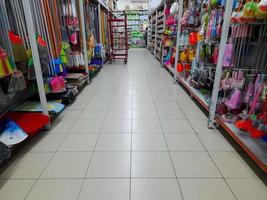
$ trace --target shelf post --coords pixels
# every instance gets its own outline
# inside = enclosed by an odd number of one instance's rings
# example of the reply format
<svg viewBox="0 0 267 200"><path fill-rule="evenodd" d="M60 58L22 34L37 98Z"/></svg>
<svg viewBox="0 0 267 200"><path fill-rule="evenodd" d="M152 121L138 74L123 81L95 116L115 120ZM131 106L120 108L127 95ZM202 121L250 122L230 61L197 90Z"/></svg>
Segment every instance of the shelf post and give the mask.
<svg viewBox="0 0 267 200"><path fill-rule="evenodd" d="M225 50L227 43L229 33L230 23L233 5L233 0L227 0L224 14L224 20L222 30L221 38L219 48L218 62L217 63L215 76L214 83L211 100L210 107L209 118L208 123L208 127L211 128L215 128L214 124L215 120L216 110L218 97L220 84L221 80L222 70L223 58Z"/></svg>
<svg viewBox="0 0 267 200"><path fill-rule="evenodd" d="M83 42L83 49L85 65L85 72L88 74L89 78L88 76L88 81L86 82L90 83L90 79L88 65L89 59L88 61L87 47L86 40L87 42L86 37L86 28L85 24L84 9L84 0L78 0L80 1L79 4L81 23L82 32Z"/></svg>
<svg viewBox="0 0 267 200"><path fill-rule="evenodd" d="M176 84L178 80L177 75L178 77L177 67L179 56L180 41L181 31L181 26L180 21L182 17L183 13L183 0L179 0L179 5L178 22L177 30L176 45L175 61L174 70L174 83Z"/></svg>
<svg viewBox="0 0 267 200"><path fill-rule="evenodd" d="M102 23L101 16L101 5L102 4L98 3L98 14L99 24L98 22L99 26L99 43L102 47L103 50L104 46L103 48L102 38L102 30L103 32L102 28L102 24L100 23ZM102 56L101 54L102 59L104 59Z"/></svg>
<svg viewBox="0 0 267 200"><path fill-rule="evenodd" d="M35 73L39 96L41 104L42 111L44 115L49 116L49 112L48 112L46 95L44 87L44 82L42 74L41 65L39 57L39 54L36 39L36 34L34 28L33 16L31 8L30 0L22 0L23 8L25 14L25 18L27 22L26 24L28 32L28 35L30 43L32 55L34 66Z"/></svg>
<svg viewBox="0 0 267 200"><path fill-rule="evenodd" d="M162 45L163 41L163 37L164 37L162 33L161 44L161 67L165 66L164 65L164 54L163 56L164 49L164 45ZM167 7L166 3L164 3L164 11L163 9L164 14L164 18L163 21L164 19L163 24L163 32L166 28L166 16L165 11Z"/></svg>
<svg viewBox="0 0 267 200"><path fill-rule="evenodd" d="M156 10L156 14L155 29L155 35L154 42L155 40L154 49L154 56L156 59L156 55L157 41L157 37L156 39L157 35L158 30L157 32L158 26L157 27L158 19L158 10ZM153 24L153 21L152 22Z"/></svg>

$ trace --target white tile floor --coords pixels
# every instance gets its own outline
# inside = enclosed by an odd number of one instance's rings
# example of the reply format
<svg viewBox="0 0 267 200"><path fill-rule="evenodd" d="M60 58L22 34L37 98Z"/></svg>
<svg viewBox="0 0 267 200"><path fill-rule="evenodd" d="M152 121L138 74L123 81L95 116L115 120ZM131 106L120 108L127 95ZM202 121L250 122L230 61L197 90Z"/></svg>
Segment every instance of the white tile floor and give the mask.
<svg viewBox="0 0 267 200"><path fill-rule="evenodd" d="M66 109L51 131L41 133L13 159L9 167L0 174L0 200L128 200L252 200L267 200L267 188L218 131L207 129L207 120L205 116L179 85L174 85L171 77L146 50L131 50L128 64L105 65L104 69L82 93L74 104Z"/></svg>

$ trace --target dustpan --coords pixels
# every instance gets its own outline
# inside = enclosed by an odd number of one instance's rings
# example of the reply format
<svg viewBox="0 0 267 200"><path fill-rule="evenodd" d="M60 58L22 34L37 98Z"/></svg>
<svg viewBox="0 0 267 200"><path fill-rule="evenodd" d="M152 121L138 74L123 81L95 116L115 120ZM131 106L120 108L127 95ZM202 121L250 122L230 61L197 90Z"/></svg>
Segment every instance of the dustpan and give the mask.
<svg viewBox="0 0 267 200"><path fill-rule="evenodd" d="M11 112L7 114L6 118L15 121L17 125L23 129L29 136L33 136L41 129L49 123L49 117L44 115L40 113L30 113L32 112L27 113L21 112L22 113L16 112Z"/></svg>
<svg viewBox="0 0 267 200"><path fill-rule="evenodd" d="M26 89L26 83L23 75L21 71L17 70L15 70L12 74L10 79L8 91L10 93L14 93L20 91L22 91Z"/></svg>
<svg viewBox="0 0 267 200"><path fill-rule="evenodd" d="M7 53L6 54L5 50L0 48L0 78L4 77L11 74L13 71L15 67L14 63L12 61L9 57Z"/></svg>
<svg viewBox="0 0 267 200"><path fill-rule="evenodd" d="M22 62L27 60L26 50L24 46L22 38L19 36L10 31L9 33L9 37L11 42L13 54L15 62Z"/></svg>

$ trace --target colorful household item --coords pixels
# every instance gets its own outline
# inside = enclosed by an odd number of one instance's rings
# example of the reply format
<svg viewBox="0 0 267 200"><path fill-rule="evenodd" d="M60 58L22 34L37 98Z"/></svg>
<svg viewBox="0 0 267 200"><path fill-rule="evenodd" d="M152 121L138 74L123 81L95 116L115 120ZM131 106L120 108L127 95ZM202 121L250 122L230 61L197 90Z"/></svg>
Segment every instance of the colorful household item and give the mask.
<svg viewBox="0 0 267 200"><path fill-rule="evenodd" d="M182 64L180 63L178 63L177 66L177 72L181 73L182 71L183 73L184 68Z"/></svg>
<svg viewBox="0 0 267 200"><path fill-rule="evenodd" d="M229 67L231 66L231 62L233 54L234 46L232 43L228 43L226 46L223 58L223 66L225 67Z"/></svg>
<svg viewBox="0 0 267 200"><path fill-rule="evenodd" d="M173 15L177 14L179 11L179 3L177 2L173 2L175 3L172 3L170 10L170 14Z"/></svg>
<svg viewBox="0 0 267 200"><path fill-rule="evenodd" d="M42 110L40 102L32 101L27 101L18 106L11 110L14 112L42 112ZM48 111L52 113L59 113L63 111L65 107L64 105L58 102L54 101L48 101L47 106Z"/></svg>
<svg viewBox="0 0 267 200"><path fill-rule="evenodd" d="M49 116L43 115L42 113L26 112L10 112L5 115L5 118L14 121L25 133L26 131L27 135L31 137L37 134L39 130L43 128L50 123L48 122L50 121Z"/></svg>
<svg viewBox="0 0 267 200"><path fill-rule="evenodd" d="M252 0L253 1L250 1L246 3L245 4L243 10L243 17L247 19L254 19L256 17L257 7L257 3Z"/></svg>
<svg viewBox="0 0 267 200"><path fill-rule="evenodd" d="M0 48L0 78L7 76L11 74L15 68L15 66L4 49Z"/></svg>
<svg viewBox="0 0 267 200"><path fill-rule="evenodd" d="M257 7L256 17L259 19L267 19L267 0L261 0Z"/></svg>
<svg viewBox="0 0 267 200"><path fill-rule="evenodd" d="M190 45L194 46L195 45L197 44L198 40L197 32L191 32L189 35L189 41Z"/></svg>
<svg viewBox="0 0 267 200"><path fill-rule="evenodd" d="M58 77L53 77L50 82L51 92L56 93L60 93L66 91L65 83L65 79L61 76L56 76Z"/></svg>
<svg viewBox="0 0 267 200"><path fill-rule="evenodd" d="M166 25L168 26L172 25L176 23L175 17L172 15L168 16L168 17L166 21Z"/></svg>
<svg viewBox="0 0 267 200"><path fill-rule="evenodd" d="M225 102L225 104L228 108L229 109L233 110L238 109L241 107L242 103L242 92L239 88L235 88L230 95L230 96Z"/></svg>
<svg viewBox="0 0 267 200"><path fill-rule="evenodd" d="M14 70L11 76L9 83L8 91L9 93L13 93L25 90L26 88L26 84L24 76L20 70Z"/></svg>
<svg viewBox="0 0 267 200"><path fill-rule="evenodd" d="M0 141L9 147L11 147L22 142L23 141L28 137L27 133L26 133L13 121L7 120L3 120L5 121L0 122Z"/></svg>
<svg viewBox="0 0 267 200"><path fill-rule="evenodd" d="M180 54L180 60L183 62L188 62L188 53L186 51L182 51Z"/></svg>
<svg viewBox="0 0 267 200"><path fill-rule="evenodd" d="M10 31L9 32L9 37L11 42L13 54L15 62L22 62L27 60L26 50L24 46L23 39L18 35L17 35L14 33Z"/></svg>

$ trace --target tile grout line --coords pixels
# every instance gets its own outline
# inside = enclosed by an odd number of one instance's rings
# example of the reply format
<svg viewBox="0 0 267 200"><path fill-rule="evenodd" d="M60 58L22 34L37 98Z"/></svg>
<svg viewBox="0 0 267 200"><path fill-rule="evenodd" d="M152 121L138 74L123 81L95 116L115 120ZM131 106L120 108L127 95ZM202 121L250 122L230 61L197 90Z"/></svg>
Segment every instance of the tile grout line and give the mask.
<svg viewBox="0 0 267 200"><path fill-rule="evenodd" d="M79 200L80 196L86 180L87 180L87 176L89 168L92 162L94 154L95 154L97 145L99 141L99 139L102 133L102 128L103 130L104 123L107 113L108 108L107 110L106 108L106 114L104 115L104 119L102 119L102 122L100 130L99 129L98 134L94 148L92 152L91 157L88 164L87 168L85 172L84 178L82 180L81 186L80 186L78 194L76 200ZM95 92L93 96L95 96L95 95L99 89L101 85L100 85ZM102 71L104 70L103 68ZM111 105L111 102L110 103Z"/></svg>
<svg viewBox="0 0 267 200"><path fill-rule="evenodd" d="M163 126L160 119L159 120L159 121L162 131L165 142L168 152L169 157L171 162L173 171L175 175L176 181L178 186L178 190L179 189L182 200L184 200L184 196L182 192L181 186L178 179L176 171L174 164L169 148L165 134ZM154 100L152 100L155 107L157 113L160 118L159 114L159 111L156 105L154 98L152 99ZM151 92L152 92L151 86L149 82L150 93ZM153 97L153 94L152 95Z"/></svg>
<svg viewBox="0 0 267 200"><path fill-rule="evenodd" d="M67 134L68 136L70 132L76 122L77 122L78 118L74 120L72 121L74 121L70 128L64 136L61 142L60 143L57 147L55 152L53 152L51 157L47 163L44 168L41 172L39 176L38 176L36 180L30 189L27 193L24 199L25 200L26 200L33 189L36 185L39 180L42 180L41 177L44 172L47 168L55 156L58 151L59 148L62 144L67 136ZM63 120L64 119L60 120L63 121Z"/></svg>
<svg viewBox="0 0 267 200"><path fill-rule="evenodd" d="M238 200L238 199L234 193L232 189L226 180L222 173L219 169L217 165L210 154L206 147L203 143L199 136L199 135L195 130L192 125L189 119L185 114L183 110L179 104L178 104L176 100L175 102L180 109L184 115L186 119L186 120L189 124L192 129L196 135L198 139L204 148L206 153L207 153L212 162L218 171L221 177L216 178L219 179L223 179L223 180L232 194L236 200ZM169 91L173 97L174 98L173 94L172 93L168 87L168 89ZM181 87L180 85L177 86Z"/></svg>
<svg viewBox="0 0 267 200"><path fill-rule="evenodd" d="M56 151L54 152L52 152L52 156L51 157L40 174L37 178L33 185L32 186L27 193L24 199L25 200L26 200L33 189L36 185L39 180L43 180L40 178L44 172L47 168L49 164L50 164L52 160L55 156L58 151L58 150L63 143L66 138L70 133L72 129L73 128L75 123L77 122L79 117L73 120L74 121L72 125L65 135L64 136L62 140L56 149ZM90 101L89 99L87 103ZM65 119L60 120L62 121Z"/></svg>
<svg viewBox="0 0 267 200"><path fill-rule="evenodd" d="M132 198L132 157L133 151L132 153L133 139L133 98L134 100L133 95L134 95L132 90L131 98L131 137L130 152L130 173L129 188L129 200L133 199ZM131 87L133 90L133 77L132 78L131 83ZM133 75L131 71L131 75L132 77Z"/></svg>

